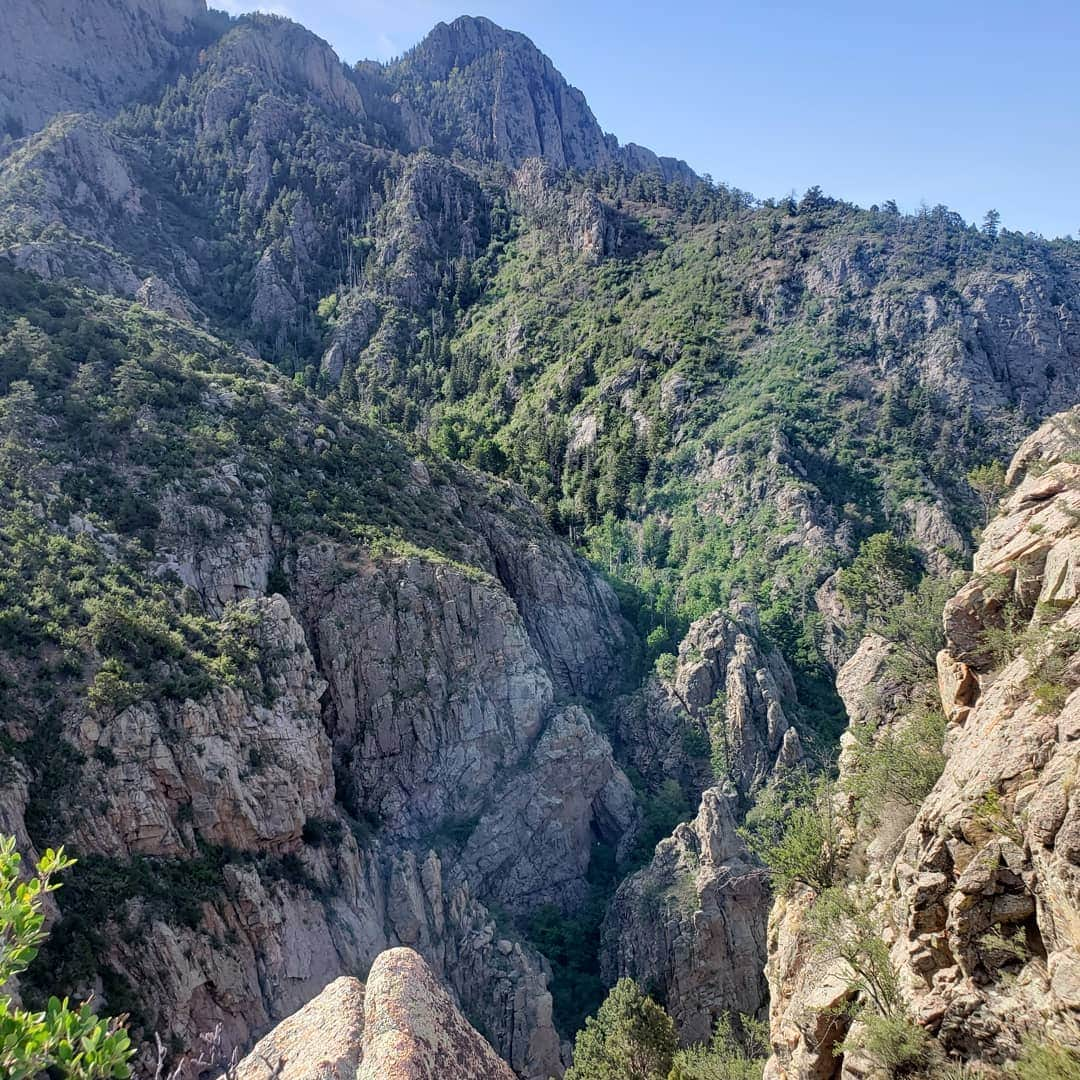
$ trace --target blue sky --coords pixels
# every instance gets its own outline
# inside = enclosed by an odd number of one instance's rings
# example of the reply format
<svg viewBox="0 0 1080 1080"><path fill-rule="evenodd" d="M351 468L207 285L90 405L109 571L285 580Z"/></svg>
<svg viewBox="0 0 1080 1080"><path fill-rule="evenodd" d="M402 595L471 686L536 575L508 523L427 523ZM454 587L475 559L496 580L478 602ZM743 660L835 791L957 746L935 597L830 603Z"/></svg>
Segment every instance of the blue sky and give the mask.
<svg viewBox="0 0 1080 1080"><path fill-rule="evenodd" d="M909 0L905 3L844 0L713 0L694 0L665 6L590 0L491 0L481 7L424 0L209 0L233 12L258 8L287 14L330 41L344 60L387 59L415 44L437 21L478 13L531 36L570 81L584 91L602 127L620 137L687 160L694 168L765 198L820 185L829 193L866 205L894 197L904 210L943 202L972 220L997 207L1007 227L1053 235L1080 234L1080 4L1073 0Z"/></svg>

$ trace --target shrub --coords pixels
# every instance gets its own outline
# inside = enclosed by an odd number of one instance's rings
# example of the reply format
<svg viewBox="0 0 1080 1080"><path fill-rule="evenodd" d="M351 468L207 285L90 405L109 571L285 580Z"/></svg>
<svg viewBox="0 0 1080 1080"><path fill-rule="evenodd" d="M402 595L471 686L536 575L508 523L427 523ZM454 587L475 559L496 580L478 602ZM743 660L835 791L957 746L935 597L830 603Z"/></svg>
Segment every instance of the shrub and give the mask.
<svg viewBox="0 0 1080 1080"><path fill-rule="evenodd" d="M897 977L870 898L858 892L832 886L819 896L811 909L806 926L806 936L813 946L815 955L824 963L840 961L847 970L849 977L849 992L868 1002L879 1016L893 1019L903 1015Z"/></svg>
<svg viewBox="0 0 1080 1080"><path fill-rule="evenodd" d="M832 883L837 845L836 827L833 814L831 785L826 777L815 778L801 771L775 781L760 790L739 832L750 849L768 869L775 889L783 894L798 882L816 889L825 889Z"/></svg>
<svg viewBox="0 0 1080 1080"><path fill-rule="evenodd" d="M868 537L861 545L856 557L849 566L841 570L837 579L838 593L857 615L866 619L881 615L898 604L906 593L915 586L918 576L918 563L914 549L890 532L881 532Z"/></svg>
<svg viewBox="0 0 1080 1080"><path fill-rule="evenodd" d="M747 1016L739 1017L740 1037L736 1032L729 1014L725 1014L717 1022L712 1040L706 1045L693 1046L676 1053L668 1080L761 1080L770 1049L766 1025Z"/></svg>
<svg viewBox="0 0 1080 1080"><path fill-rule="evenodd" d="M844 787L854 797L858 812L876 824L886 808L897 802L911 808L917 807L933 787L943 771L946 759L942 748L946 724L943 714L937 710L918 708L908 716L897 731L892 725L880 730L870 723L852 726L854 741L850 748L850 767L846 770Z"/></svg>
<svg viewBox="0 0 1080 1080"><path fill-rule="evenodd" d="M666 1080L672 1065L678 1042L673 1022L663 1009L641 991L633 979L623 978L617 982L594 1017L589 1017L576 1038L573 1064L565 1075L565 1080Z"/></svg>
<svg viewBox="0 0 1080 1080"><path fill-rule="evenodd" d="M1033 1039L1025 1043L1021 1056L1010 1068L1008 1074L1018 1080L1080 1080L1080 1052L1051 1040L1043 1042Z"/></svg>
<svg viewBox="0 0 1080 1080"><path fill-rule="evenodd" d="M125 1080L132 1074L128 1062L134 1052L128 1035L116 1020L100 1020L85 1003L77 1009L70 1008L67 999L50 998L44 1011L32 1012L14 1007L10 996L0 996L0 1074L9 1080L30 1080L48 1069L72 1080ZM21 859L12 836L0 839L0 988L26 970L45 937L43 903L45 895L60 887L53 877L75 863L60 850L47 849L36 866L37 877L19 882Z"/></svg>
<svg viewBox="0 0 1080 1080"><path fill-rule="evenodd" d="M664 652L656 657L655 664L655 669L659 677L665 681L671 681L674 677L676 669L676 656L670 652Z"/></svg>
<svg viewBox="0 0 1080 1080"><path fill-rule="evenodd" d="M922 1076L928 1077L941 1075L937 1068L944 1065L944 1056L939 1046L927 1032L904 1015L887 1017L865 1011L860 1017L860 1024L839 1048L844 1051L858 1050L867 1056L884 1071L884 1075L890 1078Z"/></svg>

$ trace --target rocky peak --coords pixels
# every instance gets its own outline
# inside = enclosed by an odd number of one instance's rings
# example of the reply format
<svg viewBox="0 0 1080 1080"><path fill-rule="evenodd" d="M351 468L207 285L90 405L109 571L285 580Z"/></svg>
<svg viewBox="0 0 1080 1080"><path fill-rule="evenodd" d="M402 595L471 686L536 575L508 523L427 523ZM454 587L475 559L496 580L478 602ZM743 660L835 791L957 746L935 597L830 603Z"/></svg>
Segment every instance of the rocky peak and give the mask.
<svg viewBox="0 0 1080 1080"><path fill-rule="evenodd" d="M603 969L607 983L626 974L660 990L685 1042L707 1040L718 1017L729 1011L754 1015L767 998L763 970L766 953L766 925L769 890L766 872L756 865L736 831L738 799L714 787L704 792L696 820L677 826L672 836L658 843L652 862L621 885L607 913L603 933Z"/></svg>
<svg viewBox="0 0 1080 1080"><path fill-rule="evenodd" d="M257 14L244 19L224 37L206 61L221 79L207 107L232 105L234 99L246 100L254 87L277 93L292 90L329 108L335 108L361 118L365 111L361 96L347 69L329 44L302 26L282 17ZM213 126L214 117L207 116L208 125Z"/></svg>
<svg viewBox="0 0 1080 1080"><path fill-rule="evenodd" d="M489 1044L468 1022L422 958L410 948L394 948L381 953L373 963L366 986L354 978L340 977L300 1010L276 1026L236 1067L239 1080L413 1080L514 1080L514 1073L494 1052Z"/></svg>
<svg viewBox="0 0 1080 1080"><path fill-rule="evenodd" d="M581 91L569 84L545 54L525 35L504 29L486 18L463 16L450 23L439 23L424 40L387 71L410 108L431 118L433 142L445 149L456 147L470 155L493 159L515 168L531 157L542 158L561 168L602 168L619 165L632 172L654 171L692 183L697 177L684 162L663 158L633 144L621 148L617 139L603 132ZM454 71L462 78L449 81Z"/></svg>
<svg viewBox="0 0 1080 1080"><path fill-rule="evenodd" d="M6 0L4 7L4 47L0 52L0 136L6 131L17 136L41 128L54 114L64 111L112 111L148 91L179 58L183 41L207 13L206 0L49 0Z"/></svg>

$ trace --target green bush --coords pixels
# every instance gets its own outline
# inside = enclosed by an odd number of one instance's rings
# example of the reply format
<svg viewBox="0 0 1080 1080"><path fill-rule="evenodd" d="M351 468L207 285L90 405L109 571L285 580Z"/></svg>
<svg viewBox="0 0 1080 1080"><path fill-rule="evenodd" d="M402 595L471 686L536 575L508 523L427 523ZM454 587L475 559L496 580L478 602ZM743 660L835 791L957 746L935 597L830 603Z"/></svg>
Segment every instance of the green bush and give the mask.
<svg viewBox="0 0 1080 1080"><path fill-rule="evenodd" d="M884 1016L868 1011L860 1013L858 1028L839 1046L843 1052L859 1051L871 1059L890 1080L908 1077L940 1077L939 1069L945 1065L944 1055L939 1046L925 1029L916 1024L905 1015Z"/></svg>
<svg viewBox="0 0 1080 1080"><path fill-rule="evenodd" d="M910 809L918 807L940 777L946 762L943 746L946 722L941 711L917 707L899 725L890 725L880 730L872 723L856 724L851 729L854 740L848 751L850 765L845 771L844 788L854 799L858 813L876 825L887 808L898 803Z"/></svg>
<svg viewBox="0 0 1080 1080"><path fill-rule="evenodd" d="M1080 1080L1080 1051L1051 1040L1042 1041L1032 1038L1025 1043L1020 1058L1008 1069L1008 1075L1018 1080Z"/></svg>
<svg viewBox="0 0 1080 1080"><path fill-rule="evenodd" d="M837 844L837 836L832 804L832 786L826 777L813 777L804 771L799 771L777 780L759 790L739 832L750 849L768 869L775 889L782 894L799 882L816 889L826 889L833 882Z"/></svg>
<svg viewBox="0 0 1080 1080"><path fill-rule="evenodd" d="M739 1018L739 1036L728 1013L717 1022L712 1039L708 1044L689 1047L676 1052L668 1080L761 1080L770 1051L767 1026L751 1017L743 1016Z"/></svg>
<svg viewBox="0 0 1080 1080"><path fill-rule="evenodd" d="M903 1016L903 1011L898 982L872 898L857 890L834 886L827 889L816 899L807 918L805 933L819 962L824 965L839 961L846 970L849 980L849 992L879 1016L894 1019Z"/></svg>
<svg viewBox="0 0 1080 1080"><path fill-rule="evenodd" d="M565 1080L666 1080L672 1065L678 1042L673 1022L660 1006L643 993L632 979L623 978L616 983L595 1016L590 1016L576 1038L572 1065L565 1074Z"/></svg>
<svg viewBox="0 0 1080 1080"><path fill-rule="evenodd" d="M133 1053L130 1037L116 1020L100 1020L85 1004L73 1010L65 999L50 998L44 1010L33 1012L14 1007L11 997L0 995L0 1074L8 1080L30 1080L49 1070L72 1080L125 1080L132 1074L128 1063ZM75 864L65 856L62 849L45 851L36 867L37 876L27 881L19 881L21 860L12 837L0 838L0 988L25 971L36 956L45 937L43 907L44 896L60 887L53 877Z"/></svg>

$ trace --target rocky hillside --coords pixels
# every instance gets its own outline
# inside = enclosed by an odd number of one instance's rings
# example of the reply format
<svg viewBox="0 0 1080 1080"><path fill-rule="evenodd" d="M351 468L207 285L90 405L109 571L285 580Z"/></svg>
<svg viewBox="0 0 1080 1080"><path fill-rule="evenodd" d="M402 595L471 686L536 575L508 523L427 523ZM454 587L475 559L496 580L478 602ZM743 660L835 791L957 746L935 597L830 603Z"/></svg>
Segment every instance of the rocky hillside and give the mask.
<svg viewBox="0 0 1080 1080"><path fill-rule="evenodd" d="M145 95L178 70L182 58L212 24L204 0L136 0L122 4L68 0L46 4L36 0L13 0L5 6L6 45L0 60L0 134L17 137L40 128L58 112L110 112Z"/></svg>
<svg viewBox="0 0 1080 1080"><path fill-rule="evenodd" d="M773 1055L765 1074L771 1078L895 1076L941 1074L949 1060L991 1069L1031 1051L1033 1041L1065 1070L1065 1047L1076 1047L1077 865L1073 787L1078 646L1076 558L1080 543L1080 418L1075 410L1053 418L1021 447L1010 470L1011 489L975 554L973 575L944 608L945 647L937 656L937 694L946 724L942 773L922 800L912 801L894 779L872 795L858 782L868 766L863 746L885 756L894 770L913 761L917 745L907 736L920 723L909 692L898 693L895 658L907 643L867 637L839 675L853 722L841 758L836 811L846 822L839 837L841 857L829 889L797 882L773 909L768 935ZM824 905L834 928L822 944L819 913Z"/></svg>
<svg viewBox="0 0 1080 1080"><path fill-rule="evenodd" d="M200 3L94 0L76 6L15 2L0 68L0 792L0 826L29 854L63 842L80 860L50 911L50 942L18 987L28 1005L67 993L129 1018L144 1068L155 1033L177 1054L219 1026L220 1054L246 1050L290 1015L246 1069L325 1026L329 1071L415 1075L460 1051L460 1067L535 1080L563 1074L574 1035L624 975L664 1002L669 1041L750 1036L772 993L776 1076L856 1068L831 1050L872 1023L821 1009L858 998L840 976L820 982L799 933L840 859L876 917L885 910L905 1013L945 1052L984 1061L1015 1055L1024 1027L1068 998L1066 832L1050 793L1069 630L1071 435L1059 423L1022 444L1005 515L983 532L973 580L949 607L941 682L949 721L947 766L925 677L939 634L914 618L940 599L1005 484L992 464L1080 395L1080 250L1076 243L973 228L947 209L855 208L812 189L800 199L762 201L604 133L584 98L526 38L478 17L442 24L397 62L344 64L326 42L284 17L207 13ZM761 863L779 834L827 803L831 836L809 882ZM839 791L821 795L829 751L848 723Z"/></svg>

